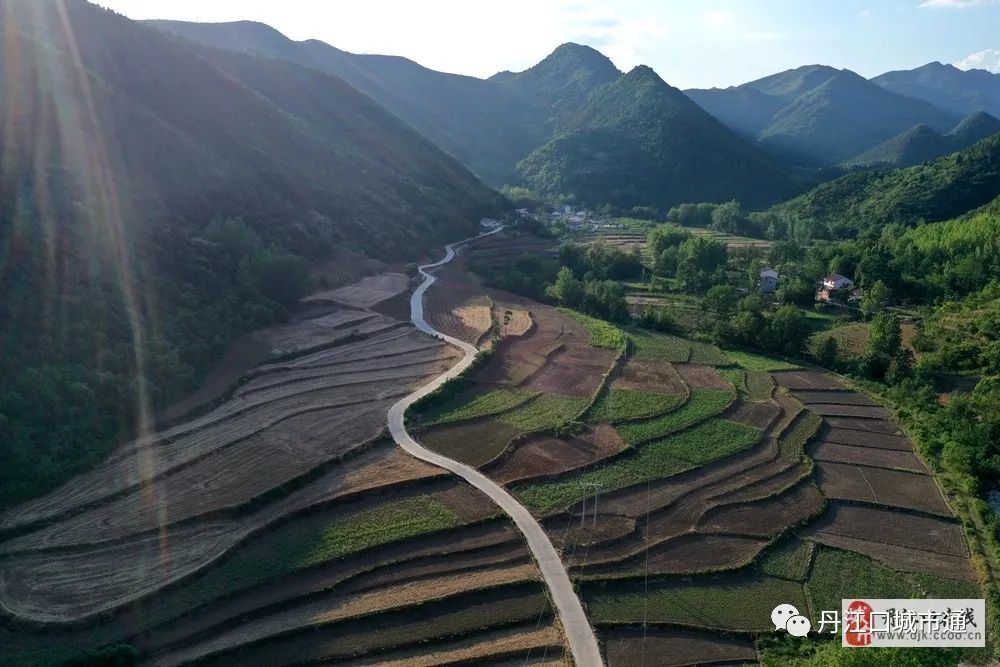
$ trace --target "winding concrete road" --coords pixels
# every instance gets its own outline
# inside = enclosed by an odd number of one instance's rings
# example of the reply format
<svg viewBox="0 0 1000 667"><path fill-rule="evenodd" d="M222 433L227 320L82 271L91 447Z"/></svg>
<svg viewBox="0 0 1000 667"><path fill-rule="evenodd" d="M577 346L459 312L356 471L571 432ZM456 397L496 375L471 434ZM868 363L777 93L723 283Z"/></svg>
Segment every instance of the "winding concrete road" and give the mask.
<svg viewBox="0 0 1000 667"><path fill-rule="evenodd" d="M487 495L509 515L525 538L528 546L537 562L556 608L577 667L603 667L603 662L597 640L559 555L546 534L531 513L503 488L474 468L426 449L410 436L405 427L404 415L409 406L461 373L471 364L478 351L474 346L441 333L429 325L424 317L423 296L437 278L427 271L451 262L456 253L456 248L471 241L497 232L501 229L446 246L447 253L442 260L418 267L424 280L411 296L411 319L416 327L461 349L464 353L463 359L441 376L393 405L388 412L388 427L395 442L412 456L455 473Z"/></svg>

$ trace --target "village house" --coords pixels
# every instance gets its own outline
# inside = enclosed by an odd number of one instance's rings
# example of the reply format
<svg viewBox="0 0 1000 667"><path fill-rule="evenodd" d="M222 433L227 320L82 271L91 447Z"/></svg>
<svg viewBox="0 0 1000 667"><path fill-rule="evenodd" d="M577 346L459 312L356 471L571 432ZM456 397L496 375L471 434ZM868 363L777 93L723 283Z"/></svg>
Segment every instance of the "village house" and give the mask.
<svg viewBox="0 0 1000 667"><path fill-rule="evenodd" d="M848 290L854 288L855 282L848 277L838 274L832 274L827 276L823 279L821 287L815 296L818 301L829 301L832 294L837 291L842 290Z"/></svg>
<svg viewBox="0 0 1000 667"><path fill-rule="evenodd" d="M776 291L779 278L779 273L773 268L769 267L765 267L760 270L759 281L759 287L762 292L766 294L772 294Z"/></svg>

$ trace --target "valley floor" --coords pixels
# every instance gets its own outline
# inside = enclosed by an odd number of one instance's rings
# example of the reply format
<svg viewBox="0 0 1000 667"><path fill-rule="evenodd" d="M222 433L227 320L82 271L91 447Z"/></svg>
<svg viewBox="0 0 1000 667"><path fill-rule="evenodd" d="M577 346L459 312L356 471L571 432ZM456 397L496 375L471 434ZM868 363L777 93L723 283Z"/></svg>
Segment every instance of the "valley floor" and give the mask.
<svg viewBox="0 0 1000 667"><path fill-rule="evenodd" d="M314 297L307 317L257 335L269 358L247 371L223 397L171 426L121 445L105 463L56 491L0 515L0 660L12 665L54 664L95 647L127 643L149 664L273 665L306 663L367 665L566 664L570 654L537 566L519 531L485 495L444 471L408 456L384 435L388 407L456 364L461 352L401 320L410 283L389 273ZM482 471L528 507L556 547L598 636L607 665L678 665L756 661L756 637L771 628L770 609L786 601L818 619L820 610L839 608L840 597L982 597L962 530L929 472L885 409L833 376L756 355L729 355L710 345L637 329L628 331L629 347L594 347L616 339L592 320L480 285L460 258L441 269L426 299L428 323L452 337L494 350L457 395L409 415L409 430L422 445ZM504 257L500 234L469 250Z"/></svg>

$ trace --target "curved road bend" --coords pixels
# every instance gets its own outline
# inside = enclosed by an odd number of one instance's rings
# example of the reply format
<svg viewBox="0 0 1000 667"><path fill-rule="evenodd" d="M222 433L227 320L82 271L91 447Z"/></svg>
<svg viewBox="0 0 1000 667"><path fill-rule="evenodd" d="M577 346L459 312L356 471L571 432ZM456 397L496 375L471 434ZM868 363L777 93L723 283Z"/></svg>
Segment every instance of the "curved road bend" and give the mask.
<svg viewBox="0 0 1000 667"><path fill-rule="evenodd" d="M414 292L411 298L411 320L418 329L448 342L464 351L463 359L442 375L393 405L388 412L388 426L394 441L412 456L448 470L458 475L487 495L509 515L525 538L528 546L537 562L555 605L577 667L603 667L603 662L597 640L559 555L546 534L530 512L503 488L474 468L426 449L412 438L405 428L404 415L410 405L435 390L448 380L457 376L471 364L478 351L474 346L439 332L429 325L424 318L423 295L437 279L427 271L443 265L455 258L455 247L501 230L497 230L446 246L447 254L442 260L418 267L425 280Z"/></svg>

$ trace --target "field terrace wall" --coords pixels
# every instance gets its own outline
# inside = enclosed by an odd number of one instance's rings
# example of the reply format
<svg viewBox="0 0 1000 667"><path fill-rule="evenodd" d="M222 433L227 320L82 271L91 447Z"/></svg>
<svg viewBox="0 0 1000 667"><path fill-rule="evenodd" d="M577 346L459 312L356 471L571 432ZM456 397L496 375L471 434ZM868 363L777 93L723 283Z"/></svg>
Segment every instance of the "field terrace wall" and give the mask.
<svg viewBox="0 0 1000 667"><path fill-rule="evenodd" d="M89 648L128 641L154 664L181 664L197 654L240 665L243 655L273 656L285 638L297 638L296 654L322 659L385 654L386 665L404 656L433 665L435 655L502 656L532 647L561 657L564 643L523 538L479 492L438 469L411 458L381 438L387 406L455 363L457 350L375 310L405 283L398 278L373 277L314 299L306 317L260 335L270 342L270 358L241 376L222 401L191 412L193 416L118 448L103 464L47 496L13 509L0 518L0 640L8 657L22 664L56 664ZM350 655L341 654L344 644L323 639L350 631Z"/></svg>

